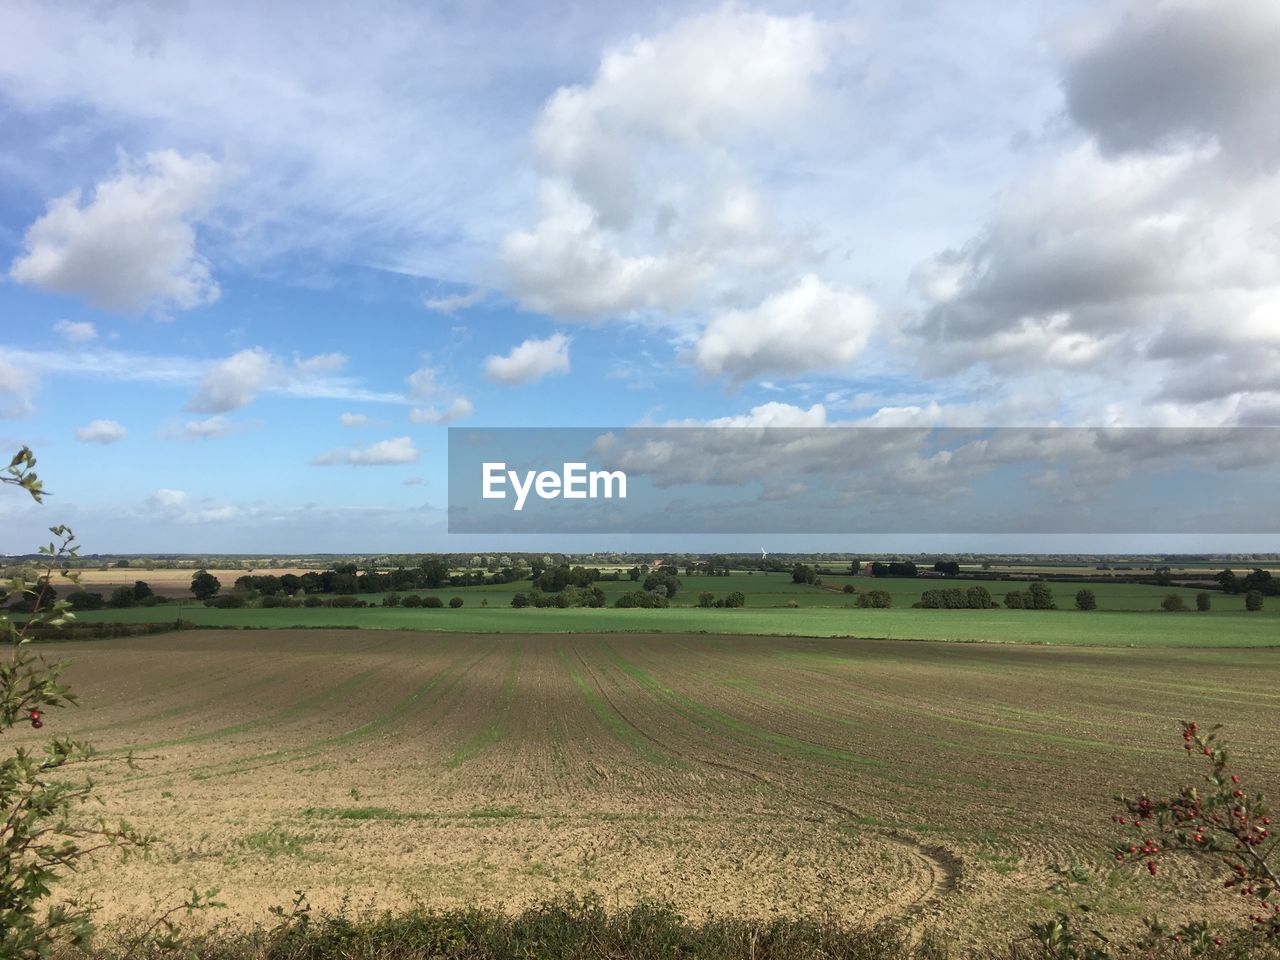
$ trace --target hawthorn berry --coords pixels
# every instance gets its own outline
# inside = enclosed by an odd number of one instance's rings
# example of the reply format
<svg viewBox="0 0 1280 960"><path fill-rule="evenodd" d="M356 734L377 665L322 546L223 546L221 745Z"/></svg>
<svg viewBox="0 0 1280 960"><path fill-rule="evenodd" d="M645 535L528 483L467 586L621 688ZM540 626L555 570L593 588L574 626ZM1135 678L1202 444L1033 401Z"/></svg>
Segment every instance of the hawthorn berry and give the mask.
<svg viewBox="0 0 1280 960"><path fill-rule="evenodd" d="M31 719L31 726L36 729L40 729L43 725L43 721L37 717Z"/></svg>

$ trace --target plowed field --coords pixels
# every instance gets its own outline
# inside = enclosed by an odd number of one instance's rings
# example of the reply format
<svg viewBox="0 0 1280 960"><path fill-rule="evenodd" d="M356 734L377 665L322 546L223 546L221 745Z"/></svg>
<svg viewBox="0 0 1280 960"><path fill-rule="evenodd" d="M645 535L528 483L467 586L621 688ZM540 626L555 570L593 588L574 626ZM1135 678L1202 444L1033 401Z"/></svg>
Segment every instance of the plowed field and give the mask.
<svg viewBox="0 0 1280 960"><path fill-rule="evenodd" d="M304 889L319 906L339 901L520 904L561 891L598 891L609 903L660 896L691 912L832 912L850 918L905 914L928 919L963 937L994 924L1012 929L1043 912L1048 863L1101 858L1113 834L1111 795L1140 786L1165 787L1194 773L1179 747L1178 718L1228 722L1241 766L1262 789L1280 789L1280 652L1272 650L1107 649L824 639L653 635L474 636L383 631L208 631L46 647L48 655L67 658L83 707L54 713L44 731L85 736L111 754L132 749L145 758L139 771L110 765L98 772L108 814L156 831L166 840L147 861L101 861L74 881L74 889L94 892L109 913L142 910L189 886L220 886L232 912L257 917ZM1153 885L1123 871L1107 896L1119 916Z"/></svg>

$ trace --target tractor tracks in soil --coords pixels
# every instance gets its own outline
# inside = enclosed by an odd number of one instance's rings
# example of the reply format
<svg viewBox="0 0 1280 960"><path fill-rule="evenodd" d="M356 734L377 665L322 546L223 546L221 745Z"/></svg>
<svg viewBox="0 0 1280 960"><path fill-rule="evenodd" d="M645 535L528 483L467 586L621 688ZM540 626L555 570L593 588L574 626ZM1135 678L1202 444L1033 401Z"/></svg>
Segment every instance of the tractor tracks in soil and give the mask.
<svg viewBox="0 0 1280 960"><path fill-rule="evenodd" d="M924 865L929 878L923 890L899 905L902 915L911 921L927 914L958 891L965 875L964 863L961 857L944 846L927 842L902 829L867 825L867 830L882 838L905 848ZM831 799L799 790L752 769L684 750L657 737L627 716L609 694L603 683L580 652L575 651L578 660L604 701L627 726L664 753L687 764L696 764L724 771L752 781L784 795L820 807L824 807L844 817L859 821L862 815L851 808Z"/></svg>

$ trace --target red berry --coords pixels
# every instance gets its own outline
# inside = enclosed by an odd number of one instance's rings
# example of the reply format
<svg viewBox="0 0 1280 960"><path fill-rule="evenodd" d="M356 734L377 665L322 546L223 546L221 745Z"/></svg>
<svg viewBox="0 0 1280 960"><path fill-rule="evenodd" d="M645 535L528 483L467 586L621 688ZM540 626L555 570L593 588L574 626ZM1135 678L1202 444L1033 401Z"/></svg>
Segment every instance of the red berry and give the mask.
<svg viewBox="0 0 1280 960"><path fill-rule="evenodd" d="M1155 875L1157 871L1156 865L1154 861L1148 861L1147 868L1151 875Z"/></svg>
<svg viewBox="0 0 1280 960"><path fill-rule="evenodd" d="M31 719L31 723L32 727L38 729L43 726L43 721L37 717Z"/></svg>

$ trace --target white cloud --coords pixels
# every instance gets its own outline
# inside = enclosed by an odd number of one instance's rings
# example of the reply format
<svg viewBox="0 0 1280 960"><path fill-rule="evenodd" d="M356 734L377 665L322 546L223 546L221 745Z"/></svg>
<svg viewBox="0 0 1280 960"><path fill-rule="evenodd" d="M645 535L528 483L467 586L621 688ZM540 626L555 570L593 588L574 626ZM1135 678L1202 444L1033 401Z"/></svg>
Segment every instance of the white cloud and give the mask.
<svg viewBox="0 0 1280 960"><path fill-rule="evenodd" d="M419 369L410 374L406 379L410 396L417 398L425 398L435 395L441 388L439 382L439 372L438 368L427 366Z"/></svg>
<svg viewBox="0 0 1280 960"><path fill-rule="evenodd" d="M82 205L79 190L50 201L46 213L29 227L23 239L24 252L14 260L9 273L14 280L54 292L82 297L97 308L122 312L137 312L150 307L188 309L214 302L220 292L206 261L198 252L195 225L207 211L223 173L220 165L202 153L187 157L170 150L147 154L140 164L123 157L115 176L97 183L91 199Z"/></svg>
<svg viewBox="0 0 1280 960"><path fill-rule="evenodd" d="M338 352L332 352L305 358L295 357L294 364L295 369L302 375L311 375L334 372L344 367L348 359L346 355Z"/></svg>
<svg viewBox="0 0 1280 960"><path fill-rule="evenodd" d="M877 312L873 303L862 295L830 287L814 275L807 275L791 288L772 295L753 309L723 311L710 321L697 340L688 357L709 376L726 375L736 382L765 374L796 374L814 370L837 370L850 364L862 353L876 324Z"/></svg>
<svg viewBox="0 0 1280 960"><path fill-rule="evenodd" d="M318 456L311 461L313 465L325 466L344 463L351 465L400 465L416 463L420 460L421 453L414 445L410 437L405 436L377 442L367 447L350 449L340 448Z"/></svg>
<svg viewBox="0 0 1280 960"><path fill-rule="evenodd" d="M192 412L207 413L221 413L239 409L251 403L266 385L281 376L280 363L260 347L240 351L240 352L216 364L204 375L197 393L188 403L186 409Z"/></svg>
<svg viewBox="0 0 1280 960"><path fill-rule="evenodd" d="M813 253L792 231L773 223L767 204L753 182L753 168L767 170L789 131L814 114L816 82L829 66L831 47L841 32L806 16L786 17L739 11L727 6L714 12L681 18L660 34L636 38L607 50L590 85L561 87L547 102L532 135L540 164L540 217L532 227L507 233L500 250L513 292L526 307L563 319L596 319L641 311L667 312L763 292L774 273Z"/></svg>
<svg viewBox="0 0 1280 960"><path fill-rule="evenodd" d="M828 57L822 27L810 17L781 17L726 8L681 20L661 35L636 39L607 51L590 86L562 87L547 103L534 134L534 143L545 168L566 178L609 227L625 226L633 216L641 193L634 170L646 144L684 145L717 144L752 131L768 130L806 104L813 79L825 69Z"/></svg>
<svg viewBox="0 0 1280 960"><path fill-rule="evenodd" d="M220 415L215 415L201 420L187 421L181 431L181 436L188 439L213 439L225 436L237 430L237 425L227 417Z"/></svg>
<svg viewBox="0 0 1280 960"><path fill-rule="evenodd" d="M39 379L29 368L15 363L3 353L0 353L0 417L11 418L26 416L32 409L32 396L39 387Z"/></svg>
<svg viewBox="0 0 1280 960"><path fill-rule="evenodd" d="M527 339L505 356L489 356L485 362L485 375L492 381L509 385L529 384L549 375L569 372L569 338L562 334L555 334L545 339Z"/></svg>
<svg viewBox="0 0 1280 960"><path fill-rule="evenodd" d="M427 481L422 477L418 476L406 477L401 483L405 486L419 486L426 485Z"/></svg>
<svg viewBox="0 0 1280 960"><path fill-rule="evenodd" d="M465 310L482 302L486 295L484 290L477 288L469 292L425 298L422 305L430 311L449 315Z"/></svg>
<svg viewBox="0 0 1280 960"><path fill-rule="evenodd" d="M63 319L58 321L54 325L55 332L66 341L73 344L80 344L94 340L98 335L94 324L90 322L74 322Z"/></svg>
<svg viewBox="0 0 1280 960"><path fill-rule="evenodd" d="M120 441L127 436L127 430L116 421L108 419L97 419L84 426L76 429L75 434L78 441L106 445Z"/></svg>
<svg viewBox="0 0 1280 960"><path fill-rule="evenodd" d="M245 512L237 505L206 498L194 497L185 490L163 488L155 491L146 501L145 511L150 517L162 519L166 522L186 524L219 523L237 519Z"/></svg>
<svg viewBox="0 0 1280 960"><path fill-rule="evenodd" d="M410 413L410 422L417 424L445 425L468 417L474 413L474 407L470 401L463 397L457 397L442 409L435 406L423 408L414 408Z"/></svg>
<svg viewBox="0 0 1280 960"><path fill-rule="evenodd" d="M364 414L358 414L343 412L339 417L339 421L343 427L355 428L367 426L371 424L371 418Z"/></svg>
<svg viewBox="0 0 1280 960"><path fill-rule="evenodd" d="M532 230L513 232L504 239L501 254L510 273L515 292L529 309L552 314L560 319L579 317L593 318L618 312L675 307L684 304L708 271L701 253L675 254L664 253L627 255L618 248L617 243L598 227L593 209L558 185L548 185L543 192L543 217Z"/></svg>

